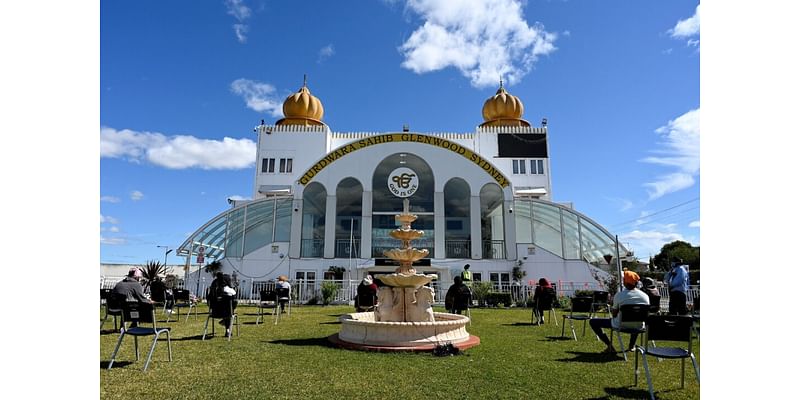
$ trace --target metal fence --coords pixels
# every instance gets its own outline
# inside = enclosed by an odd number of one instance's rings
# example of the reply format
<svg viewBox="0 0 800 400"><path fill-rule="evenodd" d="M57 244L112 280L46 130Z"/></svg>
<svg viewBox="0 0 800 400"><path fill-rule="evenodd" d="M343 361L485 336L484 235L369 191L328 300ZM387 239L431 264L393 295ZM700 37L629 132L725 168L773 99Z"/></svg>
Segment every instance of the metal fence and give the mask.
<svg viewBox="0 0 800 400"><path fill-rule="evenodd" d="M290 281L292 288L292 301L296 304L322 304L321 285L324 280L320 279L313 280L296 280ZM260 290L274 290L275 282L269 281L249 281L245 279L240 279L237 291L237 297L240 302L256 304L260 301ZM511 293L513 301L518 304L525 304L533 297L536 285L516 285L508 283L493 282L492 292ZM577 290L606 290L596 282L557 281L553 283L559 297L571 297ZM336 283L339 289L332 301L333 304L349 304L354 300L360 280L326 280ZM190 281L186 286L183 280L177 280L174 284L174 288L190 290L192 294L202 298L211 282L203 277L200 282ZM435 292L435 300L438 305L443 304L445 295L452 282L446 282L432 281L431 286ZM668 310L669 298L668 288L662 283L658 282L656 286L661 296L661 310ZM691 285L687 294L687 303L692 307L695 299L700 297L700 285ZM100 277L100 288L111 288L125 277Z"/></svg>

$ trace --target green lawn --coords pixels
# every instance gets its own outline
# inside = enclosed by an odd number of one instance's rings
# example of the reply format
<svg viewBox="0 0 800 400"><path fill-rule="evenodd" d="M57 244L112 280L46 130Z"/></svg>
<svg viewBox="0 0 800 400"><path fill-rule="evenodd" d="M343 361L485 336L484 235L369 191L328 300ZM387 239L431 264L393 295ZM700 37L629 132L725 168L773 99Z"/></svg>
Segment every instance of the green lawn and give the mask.
<svg viewBox="0 0 800 400"><path fill-rule="evenodd" d="M159 342L147 372L141 371L151 340L140 341L141 361L135 362L132 337L126 337L111 372L105 369L118 336L108 320L100 337L100 391L102 399L127 399L133 397L144 399L258 399L274 398L295 399L432 399L490 398L495 399L592 399L647 398L647 386L642 365L638 388L633 386L633 357L626 363L621 356L599 354L605 346L596 339L587 324L587 334L583 338L578 324L578 341L560 339L561 329L553 324L530 326L530 309L472 309L473 323L467 331L480 337L482 343L459 356L436 357L429 353L381 353L343 350L329 346L326 338L339 330L338 315L354 311L348 306L298 306L276 326L267 315L267 324L254 325L258 308L240 305L241 335L228 342L216 327L217 336L201 341L206 308L201 305L199 318L171 322L173 361L168 363L166 339ZM660 362L650 362L657 397L661 399L698 399L700 390L691 366L687 360L686 388L680 389L680 361L668 360ZM694 351L699 363L700 345L695 342Z"/></svg>

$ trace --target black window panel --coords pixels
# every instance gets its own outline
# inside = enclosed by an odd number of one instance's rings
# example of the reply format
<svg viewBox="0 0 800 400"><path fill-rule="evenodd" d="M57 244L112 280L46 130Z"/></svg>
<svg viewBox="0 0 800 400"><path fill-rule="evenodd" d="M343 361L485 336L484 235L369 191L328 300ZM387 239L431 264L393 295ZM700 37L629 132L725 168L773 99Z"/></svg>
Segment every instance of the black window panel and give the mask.
<svg viewBox="0 0 800 400"><path fill-rule="evenodd" d="M268 173L274 173L275 169L275 160L274 158L270 158L269 160Z"/></svg>
<svg viewBox="0 0 800 400"><path fill-rule="evenodd" d="M286 171L286 159L282 159L284 158L280 159L280 167L279 172L281 173L285 173Z"/></svg>
<svg viewBox="0 0 800 400"><path fill-rule="evenodd" d="M547 150L546 134L498 134L498 157L543 158L548 157Z"/></svg>
<svg viewBox="0 0 800 400"><path fill-rule="evenodd" d="M264 158L263 160L262 158L262 165L261 172L264 173L268 172L268 167L269 159Z"/></svg>

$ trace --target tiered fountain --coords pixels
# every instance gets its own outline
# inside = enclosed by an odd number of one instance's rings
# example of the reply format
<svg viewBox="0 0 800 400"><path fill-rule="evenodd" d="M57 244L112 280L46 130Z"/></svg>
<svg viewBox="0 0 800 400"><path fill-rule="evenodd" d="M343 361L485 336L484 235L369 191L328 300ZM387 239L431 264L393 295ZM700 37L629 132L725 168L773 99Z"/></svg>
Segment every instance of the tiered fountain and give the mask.
<svg viewBox="0 0 800 400"><path fill-rule="evenodd" d="M476 336L471 335L465 330L470 318L455 314L433 312L431 306L434 301L434 290L426 285L437 277L432 274L418 274L412 266L413 262L428 256L428 249L421 250L411 247L411 241L423 237L424 231L411 229L411 224L418 217L409 213L408 199L404 199L404 210L402 214L396 215L395 219L401 223L401 227L391 232L390 236L401 241L403 247L385 251L384 255L400 264L394 273L377 276L386 286L381 287L378 293L378 302L375 311L347 314L340 317L342 325L340 333L330 336L328 340L341 347L368 350L391 351L428 351L441 344L450 343L462 350L480 344L480 339Z"/></svg>

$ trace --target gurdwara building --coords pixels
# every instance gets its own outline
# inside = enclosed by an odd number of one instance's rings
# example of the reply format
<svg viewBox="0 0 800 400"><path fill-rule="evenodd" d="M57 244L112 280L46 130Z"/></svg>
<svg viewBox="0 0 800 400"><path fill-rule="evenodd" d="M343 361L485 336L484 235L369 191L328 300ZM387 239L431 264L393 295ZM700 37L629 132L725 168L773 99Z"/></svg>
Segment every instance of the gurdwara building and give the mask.
<svg viewBox="0 0 800 400"><path fill-rule="evenodd" d="M388 233L398 227L394 217L403 210L403 199L408 199L410 212L418 216L412 227L426 232L423 238L412 243L416 248L429 250L429 256L414 265L418 272L437 274L445 288L467 263L475 281L493 281L501 291L511 286L516 271L524 272L523 284L546 276L551 282L596 282L600 273L616 270L615 260L630 254L624 247L617 247L614 235L569 205L552 202L550 153L546 120L536 127L523 119L524 103L501 86L483 105L483 122L471 133L390 132L334 132L324 121L324 105L305 85L287 98L283 105L284 117L272 125L262 124L255 128L258 141L252 200L228 202L233 206L201 226L178 248L178 254L187 257L187 263L221 261L223 271L258 284L284 274L294 281L317 282L336 269L342 279L358 280L367 274L391 273L395 268L382 253L400 245Z"/></svg>

